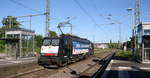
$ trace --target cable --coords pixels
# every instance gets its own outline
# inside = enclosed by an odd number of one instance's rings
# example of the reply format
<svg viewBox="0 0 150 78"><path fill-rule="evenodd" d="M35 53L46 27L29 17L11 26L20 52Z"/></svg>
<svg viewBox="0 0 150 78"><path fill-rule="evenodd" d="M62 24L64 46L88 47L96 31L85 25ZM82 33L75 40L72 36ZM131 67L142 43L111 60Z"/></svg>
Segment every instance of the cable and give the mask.
<svg viewBox="0 0 150 78"><path fill-rule="evenodd" d="M111 18L106 18L109 20L113 21L119 25L119 41L122 42L122 38L121 25L122 23L119 21L117 21Z"/></svg>
<svg viewBox="0 0 150 78"><path fill-rule="evenodd" d="M92 6L94 10L95 8L96 12L97 10L99 14L101 10L97 7L96 8L96 3L95 5L94 0L93 1L89 0L92 1L90 3L94 6Z"/></svg>
<svg viewBox="0 0 150 78"><path fill-rule="evenodd" d="M92 16L89 14L88 13L80 4L77 0L73 0L79 7L91 20L97 27L101 29L101 31L103 31L106 35L106 32L99 26L98 25Z"/></svg>
<svg viewBox="0 0 150 78"><path fill-rule="evenodd" d="M95 21L92 16L91 18L91 14L90 16L87 11L83 8L77 0L73 0L79 7L91 20L95 25L96 23Z"/></svg>
<svg viewBox="0 0 150 78"><path fill-rule="evenodd" d="M41 11L36 10L26 6L23 4L14 0L9 0L9 1L18 5L29 10L39 13Z"/></svg>

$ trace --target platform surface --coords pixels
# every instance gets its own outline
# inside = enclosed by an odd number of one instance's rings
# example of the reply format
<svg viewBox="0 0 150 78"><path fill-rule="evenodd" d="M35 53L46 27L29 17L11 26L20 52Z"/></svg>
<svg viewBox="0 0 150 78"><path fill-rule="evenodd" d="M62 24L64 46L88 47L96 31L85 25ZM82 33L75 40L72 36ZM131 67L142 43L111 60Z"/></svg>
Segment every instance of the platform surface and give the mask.
<svg viewBox="0 0 150 78"><path fill-rule="evenodd" d="M123 60L117 60L113 59L110 63L105 72L103 78L150 78L150 64L141 64L133 61Z"/></svg>
<svg viewBox="0 0 150 78"><path fill-rule="evenodd" d="M4 66L9 66L18 64L23 63L37 62L37 57L33 57L23 58L17 58L19 59L12 58L8 57L10 58L0 59L0 68Z"/></svg>

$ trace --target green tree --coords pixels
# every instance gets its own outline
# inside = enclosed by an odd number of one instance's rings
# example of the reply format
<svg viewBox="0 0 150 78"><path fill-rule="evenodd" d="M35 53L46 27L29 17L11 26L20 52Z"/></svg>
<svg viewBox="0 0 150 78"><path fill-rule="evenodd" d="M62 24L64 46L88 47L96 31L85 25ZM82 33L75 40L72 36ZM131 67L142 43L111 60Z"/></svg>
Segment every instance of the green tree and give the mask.
<svg viewBox="0 0 150 78"><path fill-rule="evenodd" d="M20 23L16 20L18 19L11 16L7 16L6 18L3 18L2 23L5 28L14 28L19 27Z"/></svg>
<svg viewBox="0 0 150 78"><path fill-rule="evenodd" d="M0 38L4 37L5 33L5 29L12 28L18 28L20 24L17 20L17 19L11 16L7 16L6 18L3 18L2 23L3 25L0 29Z"/></svg>
<svg viewBox="0 0 150 78"><path fill-rule="evenodd" d="M36 47L40 48L42 44L43 37L40 35L35 35L35 39L36 43L35 42Z"/></svg>
<svg viewBox="0 0 150 78"><path fill-rule="evenodd" d="M112 43L112 42L108 44L109 48L116 48L116 49L120 48L119 44L121 43Z"/></svg>
<svg viewBox="0 0 150 78"><path fill-rule="evenodd" d="M0 53L6 52L4 51L5 49L5 41L1 40L0 41ZM3 29L1 26L0 31L0 38L4 37L5 35L4 27Z"/></svg>
<svg viewBox="0 0 150 78"><path fill-rule="evenodd" d="M40 52L40 50L42 43L43 37L40 35L35 35L35 50L36 52Z"/></svg>
<svg viewBox="0 0 150 78"><path fill-rule="evenodd" d="M3 18L2 23L3 25L0 29L0 38L6 37L5 36L5 29L11 28L15 28L19 27L20 24L17 20L17 19L11 16L7 16L6 18ZM5 42L1 40L0 41L0 52L4 52L5 48Z"/></svg>
<svg viewBox="0 0 150 78"><path fill-rule="evenodd" d="M5 33L4 28L0 28L0 38L4 37L5 35Z"/></svg>
<svg viewBox="0 0 150 78"><path fill-rule="evenodd" d="M4 47L5 43L5 42L1 40L0 41L0 53L6 52L5 51L5 45Z"/></svg>
<svg viewBox="0 0 150 78"><path fill-rule="evenodd" d="M54 31L48 31L48 36L51 37L58 37L57 33Z"/></svg>
<svg viewBox="0 0 150 78"><path fill-rule="evenodd" d="M135 37L130 37L130 40L125 42L124 41L124 45L128 46L127 47L127 49L134 49L135 45L134 43Z"/></svg>

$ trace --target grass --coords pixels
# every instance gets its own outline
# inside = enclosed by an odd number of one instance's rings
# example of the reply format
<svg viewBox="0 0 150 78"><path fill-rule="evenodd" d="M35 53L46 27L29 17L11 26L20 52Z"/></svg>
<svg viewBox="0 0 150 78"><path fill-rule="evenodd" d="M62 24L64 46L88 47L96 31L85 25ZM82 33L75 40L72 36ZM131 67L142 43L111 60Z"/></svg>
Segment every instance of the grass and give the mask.
<svg viewBox="0 0 150 78"><path fill-rule="evenodd" d="M127 51L114 49L109 48L105 49L103 49L95 48L94 51L95 56L96 54L101 53L111 52L115 52L116 53L114 58L119 59L132 59L133 55L132 57L132 52L131 51Z"/></svg>
<svg viewBox="0 0 150 78"><path fill-rule="evenodd" d="M5 53L5 48L0 48L0 53Z"/></svg>
<svg viewBox="0 0 150 78"><path fill-rule="evenodd" d="M130 51L118 50L116 53L115 58L122 59L132 59L133 55L132 57L132 52Z"/></svg>
<svg viewBox="0 0 150 78"><path fill-rule="evenodd" d="M106 53L115 52L114 49L108 49L110 48L105 49L95 48L94 51L94 55L105 54Z"/></svg>
<svg viewBox="0 0 150 78"><path fill-rule="evenodd" d="M98 53L105 52L114 52L115 50L116 49L105 48L107 49L95 48L94 51L94 53Z"/></svg>

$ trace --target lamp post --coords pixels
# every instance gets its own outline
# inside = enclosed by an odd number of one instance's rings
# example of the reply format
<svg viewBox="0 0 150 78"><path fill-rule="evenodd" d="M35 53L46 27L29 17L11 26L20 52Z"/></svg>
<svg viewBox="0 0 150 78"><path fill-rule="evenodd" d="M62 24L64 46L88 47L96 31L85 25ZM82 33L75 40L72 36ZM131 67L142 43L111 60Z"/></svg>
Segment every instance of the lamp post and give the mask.
<svg viewBox="0 0 150 78"><path fill-rule="evenodd" d="M136 33L135 20L135 12L134 8L129 8L126 10L131 11L132 11L132 38L134 38L134 43L133 56L136 49Z"/></svg>
<svg viewBox="0 0 150 78"><path fill-rule="evenodd" d="M134 27L135 29L134 22L134 9L133 8L129 8L126 10L131 11L132 11L132 36L133 38L135 34L134 31L135 33Z"/></svg>

